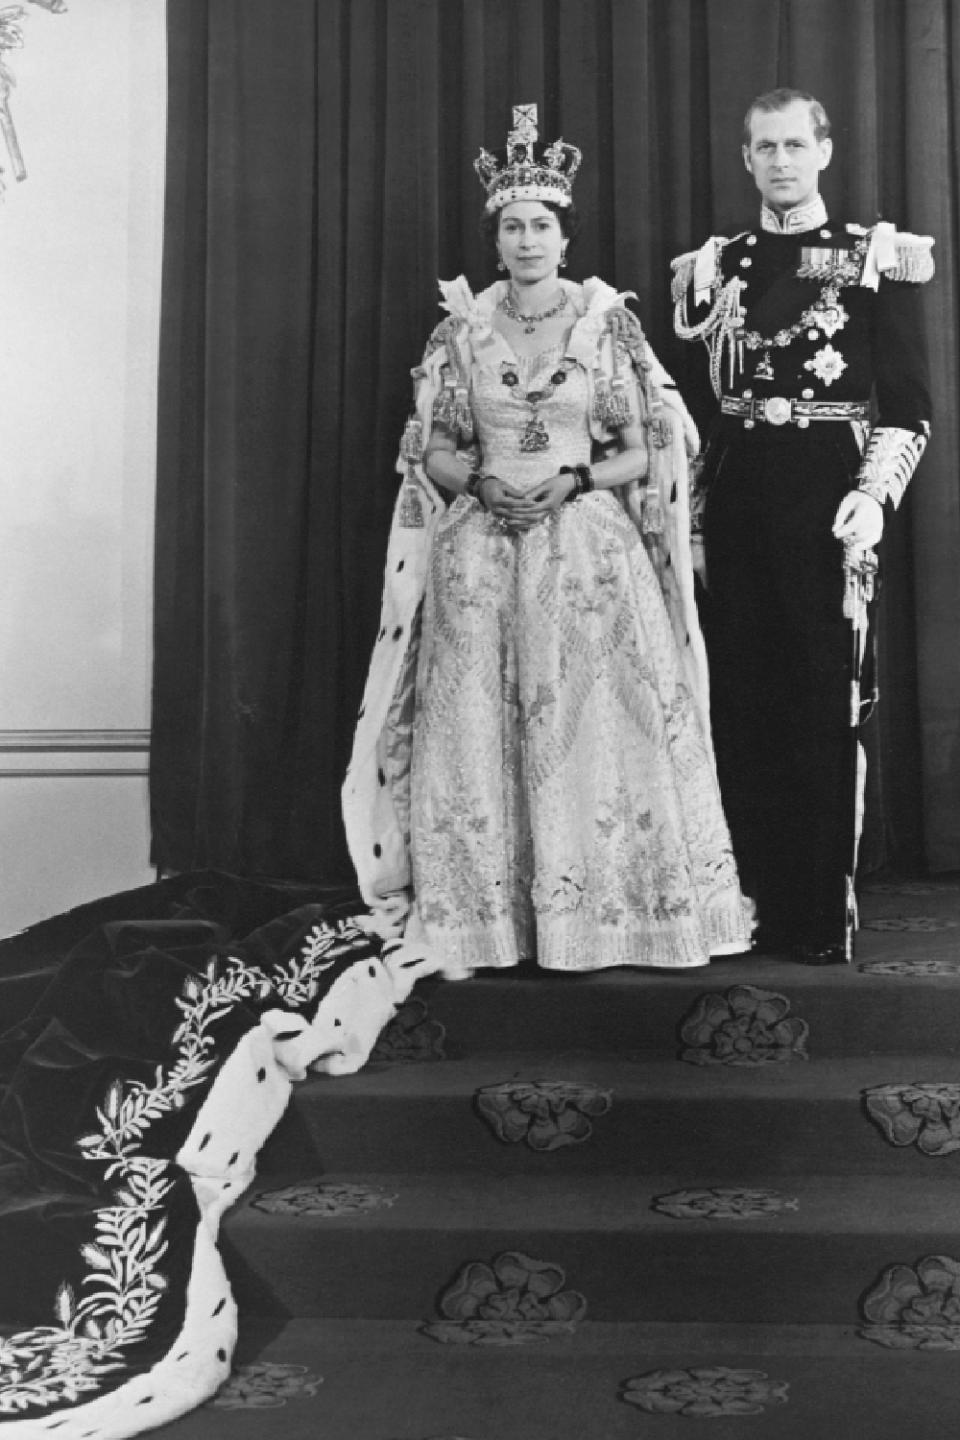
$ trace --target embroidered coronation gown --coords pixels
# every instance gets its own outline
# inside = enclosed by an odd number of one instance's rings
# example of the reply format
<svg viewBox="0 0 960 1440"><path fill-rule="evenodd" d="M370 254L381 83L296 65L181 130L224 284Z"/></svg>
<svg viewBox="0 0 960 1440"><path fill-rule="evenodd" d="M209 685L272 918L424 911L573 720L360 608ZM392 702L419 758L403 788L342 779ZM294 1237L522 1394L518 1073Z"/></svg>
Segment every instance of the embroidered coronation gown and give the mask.
<svg viewBox="0 0 960 1440"><path fill-rule="evenodd" d="M554 971L590 971L613 966L693 967L715 954L749 948L749 930L713 766L682 671L661 588L639 532L614 490L596 490L565 504L527 532L510 533L473 498L458 496L439 520L426 579L417 674L411 781L411 850L417 914L431 945L444 955L445 974L513 965L526 956ZM499 362L471 363L469 396L484 469L529 492L564 466L591 462L587 373L559 346L529 359L517 357L498 335ZM545 450L522 449L520 439L541 424L549 439ZM534 409L525 397L532 390L544 395Z"/></svg>

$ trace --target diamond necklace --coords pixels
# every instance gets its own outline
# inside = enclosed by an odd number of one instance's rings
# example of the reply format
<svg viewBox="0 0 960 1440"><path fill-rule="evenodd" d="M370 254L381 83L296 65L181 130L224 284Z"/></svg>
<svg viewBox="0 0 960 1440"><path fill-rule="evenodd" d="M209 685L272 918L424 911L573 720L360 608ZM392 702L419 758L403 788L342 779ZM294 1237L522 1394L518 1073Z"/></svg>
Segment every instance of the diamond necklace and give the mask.
<svg viewBox="0 0 960 1440"><path fill-rule="evenodd" d="M522 325L525 334L534 334L536 325L563 312L567 308L568 300L566 291L562 290L559 301L552 307L540 313L526 314L520 311L516 306L515 295L511 284L501 300L498 307L507 317Z"/></svg>

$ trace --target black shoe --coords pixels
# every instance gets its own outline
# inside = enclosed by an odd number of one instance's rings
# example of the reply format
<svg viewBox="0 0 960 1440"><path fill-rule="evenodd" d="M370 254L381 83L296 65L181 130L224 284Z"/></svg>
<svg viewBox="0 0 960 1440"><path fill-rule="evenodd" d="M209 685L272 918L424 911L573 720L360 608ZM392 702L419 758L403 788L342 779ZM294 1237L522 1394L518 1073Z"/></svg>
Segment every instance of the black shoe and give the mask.
<svg viewBox="0 0 960 1440"><path fill-rule="evenodd" d="M844 941L830 944L795 944L790 948L790 957L801 964L812 966L821 966L848 963Z"/></svg>

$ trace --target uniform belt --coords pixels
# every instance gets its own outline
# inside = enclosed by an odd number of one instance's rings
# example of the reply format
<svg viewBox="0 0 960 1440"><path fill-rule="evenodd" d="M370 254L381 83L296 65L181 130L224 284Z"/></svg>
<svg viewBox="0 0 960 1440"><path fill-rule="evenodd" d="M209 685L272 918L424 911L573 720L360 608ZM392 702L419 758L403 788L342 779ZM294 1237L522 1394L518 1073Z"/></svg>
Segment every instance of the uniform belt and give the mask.
<svg viewBox="0 0 960 1440"><path fill-rule="evenodd" d="M869 402L817 401L795 400L777 396L764 399L723 396L721 400L721 413L742 418L749 428L759 421L776 426L792 423L804 429L813 421L866 421L870 412Z"/></svg>

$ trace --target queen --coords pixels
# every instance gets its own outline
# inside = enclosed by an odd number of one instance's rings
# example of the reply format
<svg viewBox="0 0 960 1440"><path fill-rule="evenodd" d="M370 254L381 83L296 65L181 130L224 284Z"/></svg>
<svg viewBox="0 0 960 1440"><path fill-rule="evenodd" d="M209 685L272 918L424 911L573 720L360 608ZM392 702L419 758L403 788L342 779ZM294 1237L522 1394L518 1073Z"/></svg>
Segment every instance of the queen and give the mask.
<svg viewBox="0 0 960 1440"><path fill-rule="evenodd" d="M433 332L414 374L416 409L405 431L398 468L403 476L388 549L382 616L344 790L344 824L362 892L384 931L421 944L450 979L530 960L551 971L584 972L618 966L683 968L750 948L750 927L720 802L709 734L706 666L694 599L689 536L689 458L699 447L694 425L623 295L595 277L578 284L561 275L579 226L571 192L582 154L569 143L539 143L536 106L516 106L505 151L474 162L487 196L481 223L503 277L475 296L464 277L440 285L446 317Z"/></svg>

